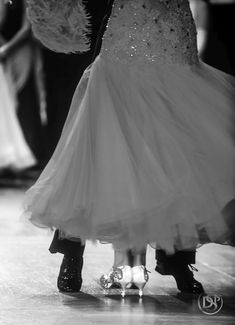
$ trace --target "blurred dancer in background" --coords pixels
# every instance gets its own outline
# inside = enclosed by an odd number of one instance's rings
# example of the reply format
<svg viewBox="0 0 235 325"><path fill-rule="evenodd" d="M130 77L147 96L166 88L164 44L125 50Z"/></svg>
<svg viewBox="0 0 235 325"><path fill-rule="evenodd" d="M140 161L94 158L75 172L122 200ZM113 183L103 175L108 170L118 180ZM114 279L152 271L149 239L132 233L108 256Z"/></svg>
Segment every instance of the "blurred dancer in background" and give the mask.
<svg viewBox="0 0 235 325"><path fill-rule="evenodd" d="M43 132L42 122L40 112L40 94L41 90L40 86L39 75L37 72L40 58L37 43L32 36L30 25L26 18L25 9L25 4L23 0L18 0L16 1L1 1L4 6L4 18L1 25L1 34L3 42L0 48L0 57L12 79L17 101L17 114L26 140L37 161L37 165L44 165L45 158Z"/></svg>
<svg viewBox="0 0 235 325"><path fill-rule="evenodd" d="M235 0L208 0L209 8L209 24L207 45L203 54L203 60L214 67L230 74L235 75L235 52L234 41L235 19L234 21L235 13Z"/></svg>
<svg viewBox="0 0 235 325"><path fill-rule="evenodd" d="M17 109L18 103L17 92L22 86L26 74L25 70L22 74L16 75L13 81L12 68L9 60L6 60L11 50L14 51L12 44L8 43L5 38L5 25L7 20L8 4L4 1L0 1L0 175L6 172L6 169L16 173L20 172L25 169L35 165L36 161L26 141L17 116ZM20 42L20 39L24 38L24 35L28 33L28 25L25 18L21 30L15 42Z"/></svg>
<svg viewBox="0 0 235 325"><path fill-rule="evenodd" d="M190 0L190 6L196 26L197 30L197 40L198 54L201 59L203 59L205 50L206 50L208 41L209 34L209 30L210 20L209 22L210 17L209 6L208 0Z"/></svg>

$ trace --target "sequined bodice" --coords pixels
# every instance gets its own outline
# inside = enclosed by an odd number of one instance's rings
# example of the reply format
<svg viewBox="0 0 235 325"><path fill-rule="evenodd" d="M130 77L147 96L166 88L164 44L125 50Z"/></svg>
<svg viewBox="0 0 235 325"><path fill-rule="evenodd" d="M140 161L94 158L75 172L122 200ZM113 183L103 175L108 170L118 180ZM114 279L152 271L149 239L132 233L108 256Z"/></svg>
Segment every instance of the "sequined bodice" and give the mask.
<svg viewBox="0 0 235 325"><path fill-rule="evenodd" d="M104 35L101 51L102 55L114 60L127 63L144 62L152 62L168 64L196 64L198 60L196 41L196 29L189 6L188 0L115 0L113 6L112 13L108 23L107 29Z"/></svg>

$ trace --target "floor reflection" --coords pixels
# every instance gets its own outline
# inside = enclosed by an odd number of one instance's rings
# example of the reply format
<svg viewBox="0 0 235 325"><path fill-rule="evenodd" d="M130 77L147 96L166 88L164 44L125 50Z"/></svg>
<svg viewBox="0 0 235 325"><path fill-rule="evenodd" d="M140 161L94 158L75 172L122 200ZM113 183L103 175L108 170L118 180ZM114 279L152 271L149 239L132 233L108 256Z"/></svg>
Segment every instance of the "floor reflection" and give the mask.
<svg viewBox="0 0 235 325"><path fill-rule="evenodd" d="M115 294L103 296L95 296L84 293L79 293L77 294L66 294L62 299L62 304L71 308L77 308L81 311L86 310L92 312L92 310L110 313L115 312L115 313L142 314L154 314L158 315L161 314L172 315L180 313L180 314L201 315L201 312L198 306L198 296L187 294L179 294L170 296L166 295L144 296L141 298L134 294L128 295L123 299L119 294ZM227 296L223 297L224 303L223 308L220 314L226 315L235 316L235 297Z"/></svg>

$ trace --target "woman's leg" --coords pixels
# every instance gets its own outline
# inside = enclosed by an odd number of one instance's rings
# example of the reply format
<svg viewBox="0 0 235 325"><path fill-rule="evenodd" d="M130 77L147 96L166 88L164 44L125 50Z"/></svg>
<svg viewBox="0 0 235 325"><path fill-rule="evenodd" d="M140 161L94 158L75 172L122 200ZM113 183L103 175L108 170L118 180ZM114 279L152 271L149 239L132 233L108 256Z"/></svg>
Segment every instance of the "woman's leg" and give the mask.
<svg viewBox="0 0 235 325"><path fill-rule="evenodd" d="M112 268L108 273L101 276L100 281L102 287L106 289L109 289L122 288L122 292L121 294L123 298L125 295L126 288L132 283L132 269L129 258L127 250L114 249L114 260Z"/></svg>
<svg viewBox="0 0 235 325"><path fill-rule="evenodd" d="M143 265L141 266L145 266L146 264L146 247L142 248L144 249L138 250L132 250L128 251L129 260L131 261L131 266L133 267Z"/></svg>
<svg viewBox="0 0 235 325"><path fill-rule="evenodd" d="M143 293L143 289L148 280L148 273L145 267L146 263L146 247L142 249L138 250L134 249L128 250L121 250L117 248L113 247L114 251L114 259L113 266L110 272L102 276L100 280L102 286L106 289L117 288L122 287L122 295L124 298L126 288L129 288L131 284L134 289L138 288L140 297L141 297Z"/></svg>
<svg viewBox="0 0 235 325"><path fill-rule="evenodd" d="M149 279L148 272L145 266L146 266L146 247L142 248L144 249L138 250L132 250L131 252L133 256L132 273L132 281L135 286L139 289L139 296L142 297L143 293L143 289Z"/></svg>
<svg viewBox="0 0 235 325"><path fill-rule="evenodd" d="M114 257L113 268L116 268L122 266L132 266L131 263L128 252L127 250L120 250L114 249Z"/></svg>

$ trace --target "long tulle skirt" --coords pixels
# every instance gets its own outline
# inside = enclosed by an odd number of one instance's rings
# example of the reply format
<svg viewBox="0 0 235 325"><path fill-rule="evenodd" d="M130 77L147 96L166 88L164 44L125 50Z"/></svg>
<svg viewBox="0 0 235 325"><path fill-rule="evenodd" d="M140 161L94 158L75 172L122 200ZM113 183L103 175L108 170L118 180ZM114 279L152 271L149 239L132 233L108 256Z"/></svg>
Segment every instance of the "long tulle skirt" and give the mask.
<svg viewBox="0 0 235 325"><path fill-rule="evenodd" d="M70 111L60 141L52 158L37 182L26 194L25 209L31 221L38 226L58 228L68 237L79 237L83 239L96 239L111 243L120 248L140 247L153 241L157 247L172 253L176 250L190 249L207 242L225 242L229 236L229 228L221 212L225 205L234 198L234 180L235 154L233 137L234 119L233 97L235 88L233 78L202 63L197 66L162 66L155 64L143 64L129 65L110 61L100 55L90 68L86 70L75 92Z"/></svg>

